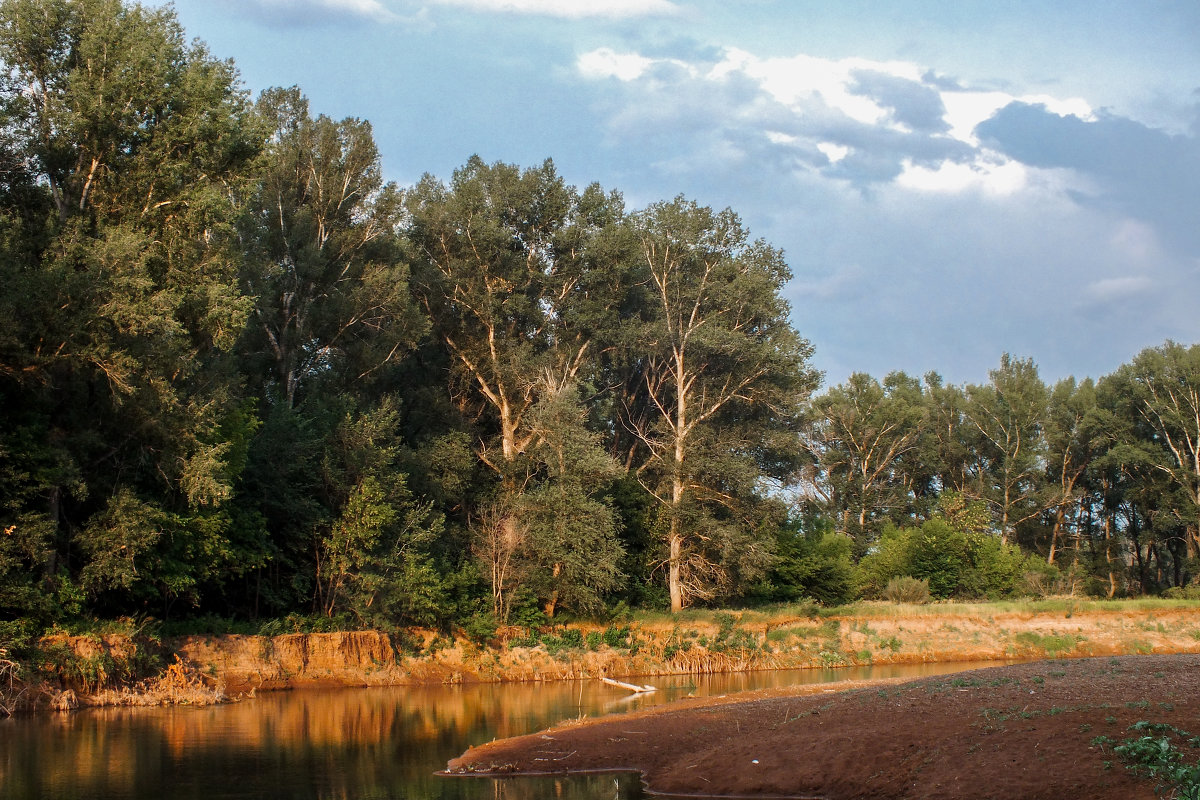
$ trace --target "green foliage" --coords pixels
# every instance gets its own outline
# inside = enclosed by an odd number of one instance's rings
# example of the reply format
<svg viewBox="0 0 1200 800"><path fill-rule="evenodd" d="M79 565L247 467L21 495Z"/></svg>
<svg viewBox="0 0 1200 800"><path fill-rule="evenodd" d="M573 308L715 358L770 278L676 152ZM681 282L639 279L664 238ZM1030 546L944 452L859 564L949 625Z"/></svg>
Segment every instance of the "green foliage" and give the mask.
<svg viewBox="0 0 1200 800"><path fill-rule="evenodd" d="M998 536L986 533L968 533L956 529L945 519L935 518L914 529L887 528L873 551L860 561L860 580L866 597L880 596L888 581L895 577L908 576L928 580L930 595L936 599L959 598L996 598L1012 596L1023 588L1022 577L1029 570L1043 568L1044 563L1023 554L1017 546L1003 543Z"/></svg>
<svg viewBox="0 0 1200 800"><path fill-rule="evenodd" d="M856 375L817 398L811 346L793 327L783 290L791 274L781 251L752 238L736 214L680 198L628 212L618 192L569 186L550 161L530 168L472 158L446 182L428 176L406 192L387 183L369 122L314 115L300 89L269 89L252 105L233 66L188 40L172 9L112 0L0 0L0 110L5 166L0 172L0 623L22 632L93 616L153 616L174 621L238 620L281 630L408 625L487 628L479 608L524 625L544 625L559 612L599 616L616 601L615 626L636 608L757 600L833 603L883 595L893 578L925 580L933 598L993 598L1064 591L1191 597L1200 506L1195 398L1200 382L1200 347L1165 342L1100 380L1043 385L1033 361L1004 355L985 385L947 386L938 375ZM811 490L796 511L776 499L804 481ZM639 646L627 630L586 645ZM732 647L734 627L715 640Z"/></svg>
<svg viewBox="0 0 1200 800"><path fill-rule="evenodd" d="M793 601L808 597L827 605L840 605L854 598L857 591L855 565L852 558L853 542L849 537L835 533L819 525L813 525L810 530L799 530L797 525L781 525L776 540L774 563L764 582L758 587L756 594L773 601Z"/></svg>
<svg viewBox="0 0 1200 800"><path fill-rule="evenodd" d="M1200 747L1200 738L1169 724L1140 721L1130 727L1130 731L1136 731L1142 735L1126 739L1112 748L1114 753L1120 757L1130 771L1157 781L1156 793L1168 797L1190 800L1200 800L1200 765L1182 749L1195 750ZM1106 736L1103 743L1109 743Z"/></svg>
<svg viewBox="0 0 1200 800"><path fill-rule="evenodd" d="M479 645L484 645L496 638L498 625L493 615L487 614L474 614L462 623L462 633L472 642Z"/></svg>

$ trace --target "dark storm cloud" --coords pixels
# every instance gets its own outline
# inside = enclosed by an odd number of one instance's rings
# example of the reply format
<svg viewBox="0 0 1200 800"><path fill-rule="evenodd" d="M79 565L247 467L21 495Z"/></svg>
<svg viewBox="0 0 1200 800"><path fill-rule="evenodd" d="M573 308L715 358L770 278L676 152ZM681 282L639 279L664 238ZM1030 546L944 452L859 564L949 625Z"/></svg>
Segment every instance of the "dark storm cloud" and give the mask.
<svg viewBox="0 0 1200 800"><path fill-rule="evenodd" d="M890 110L891 119L914 130L929 133L946 133L950 127L944 119L946 111L939 92L929 86L904 78L882 72L867 70L856 70L853 74L854 82L849 88L850 93L869 98L882 107Z"/></svg>
<svg viewBox="0 0 1200 800"><path fill-rule="evenodd" d="M1194 256L1200 254L1200 226L1196 222L1196 206L1200 198L1200 139L1195 135L1173 135L1126 118L1103 113L1094 121L1051 113L1044 106L1013 102L977 127L976 133L984 143L1011 158L1035 167L1072 169L1090 178L1100 191L1095 196L1078 196L1079 201L1105 207L1153 224L1163 236Z"/></svg>

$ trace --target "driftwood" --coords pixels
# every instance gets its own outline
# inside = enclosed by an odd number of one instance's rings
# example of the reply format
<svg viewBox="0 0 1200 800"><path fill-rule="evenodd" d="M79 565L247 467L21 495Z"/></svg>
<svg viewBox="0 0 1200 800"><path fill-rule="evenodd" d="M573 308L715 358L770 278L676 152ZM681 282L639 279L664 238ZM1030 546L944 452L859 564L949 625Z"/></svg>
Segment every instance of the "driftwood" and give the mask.
<svg viewBox="0 0 1200 800"><path fill-rule="evenodd" d="M656 691L656 687L649 685L641 685L623 682L605 677L599 678L603 683L630 691L636 693L648 693Z"/></svg>

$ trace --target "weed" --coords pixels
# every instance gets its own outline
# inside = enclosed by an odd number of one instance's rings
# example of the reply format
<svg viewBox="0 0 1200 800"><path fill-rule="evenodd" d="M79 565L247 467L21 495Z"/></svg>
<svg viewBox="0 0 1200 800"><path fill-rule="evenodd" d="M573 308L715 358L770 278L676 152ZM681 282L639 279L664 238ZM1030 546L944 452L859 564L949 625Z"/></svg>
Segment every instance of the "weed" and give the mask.
<svg viewBox="0 0 1200 800"><path fill-rule="evenodd" d="M1030 631L1016 633L1015 640L1017 644L1028 649L1043 650L1048 657L1056 657L1060 654L1072 651L1083 638L1069 634L1041 634Z"/></svg>
<svg viewBox="0 0 1200 800"><path fill-rule="evenodd" d="M1200 748L1200 738L1169 724L1140 721L1129 727L1142 735L1127 739L1111 749L1121 758L1131 772L1157 780L1156 794L1187 800L1200 800L1200 764L1186 758L1182 746L1192 750Z"/></svg>

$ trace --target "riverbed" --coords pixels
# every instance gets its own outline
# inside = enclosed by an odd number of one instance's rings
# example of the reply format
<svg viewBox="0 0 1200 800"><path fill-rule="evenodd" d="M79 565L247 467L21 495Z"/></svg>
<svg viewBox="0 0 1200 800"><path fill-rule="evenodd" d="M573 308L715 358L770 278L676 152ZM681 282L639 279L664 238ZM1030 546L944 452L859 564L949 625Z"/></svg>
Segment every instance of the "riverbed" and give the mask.
<svg viewBox="0 0 1200 800"><path fill-rule="evenodd" d="M772 671L646 679L659 687L655 693L635 696L593 680L560 682L264 692L234 704L206 707L84 709L73 713L16 717L0 721L0 796L6 800L113 798L124 800L210 800L262 798L315 798L329 800L518 798L522 800L643 797L637 776L621 775L505 780L439 777L433 774L472 745L538 731L566 720L647 708L691 695L716 696L755 689L815 683L923 677L996 664L990 663L930 664Z"/></svg>

